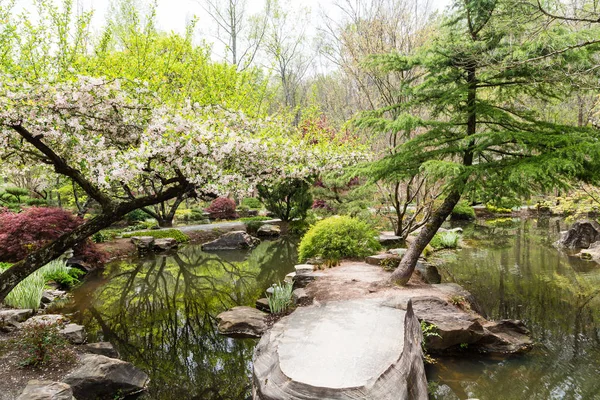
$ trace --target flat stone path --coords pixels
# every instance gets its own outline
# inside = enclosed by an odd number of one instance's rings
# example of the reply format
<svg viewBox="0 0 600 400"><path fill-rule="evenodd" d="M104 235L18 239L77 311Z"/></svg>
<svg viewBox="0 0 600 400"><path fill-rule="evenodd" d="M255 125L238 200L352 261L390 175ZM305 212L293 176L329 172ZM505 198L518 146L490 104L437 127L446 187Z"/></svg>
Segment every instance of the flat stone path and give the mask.
<svg viewBox="0 0 600 400"><path fill-rule="evenodd" d="M381 301L373 299L330 302L319 307L307 307L298 309L288 317L287 328L281 336L278 350L281 371L292 380L316 387L347 388L363 386L377 378L396 362L403 351L405 311L380 305Z"/></svg>

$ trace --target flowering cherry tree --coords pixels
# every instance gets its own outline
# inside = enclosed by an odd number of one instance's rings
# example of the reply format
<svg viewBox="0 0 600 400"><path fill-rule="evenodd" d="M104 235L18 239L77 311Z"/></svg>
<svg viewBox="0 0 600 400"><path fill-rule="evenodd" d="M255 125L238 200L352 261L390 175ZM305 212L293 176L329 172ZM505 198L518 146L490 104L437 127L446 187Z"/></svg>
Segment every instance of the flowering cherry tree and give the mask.
<svg viewBox="0 0 600 400"><path fill-rule="evenodd" d="M92 199L100 205L100 213L76 228L29 255L0 275L0 301L25 277L93 234L119 220L130 211L186 195L216 195L234 192L247 192L258 184L285 177L300 177L317 174L321 169L341 167L360 154L352 152L342 156L338 147L333 150L324 146L311 146L294 139L283 123L273 120L251 120L240 114L214 107L208 109L192 104L176 109L164 106L154 94L138 83L82 77L70 82L29 84L4 76L0 81L0 158L16 165L49 165L56 173L70 178ZM161 190L148 194L143 188L149 181L161 186Z"/></svg>

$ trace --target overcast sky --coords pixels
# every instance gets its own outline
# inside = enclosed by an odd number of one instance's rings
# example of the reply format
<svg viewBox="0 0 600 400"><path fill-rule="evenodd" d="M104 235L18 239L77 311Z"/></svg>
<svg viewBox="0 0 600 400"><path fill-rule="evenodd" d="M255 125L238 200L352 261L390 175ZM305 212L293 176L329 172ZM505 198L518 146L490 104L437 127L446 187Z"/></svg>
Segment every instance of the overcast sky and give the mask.
<svg viewBox="0 0 600 400"><path fill-rule="evenodd" d="M196 39L203 39L210 43L214 43L213 48L213 55L218 58L223 56L224 46L218 43L216 37L216 26L201 5L202 0L157 0L157 11L156 16L159 29L165 31L174 31L180 33L184 32L186 24L194 17L198 19L196 35ZM284 9L295 9L310 10L310 24L306 28L307 35L311 36L315 34L322 20L321 14L325 13L330 18L338 19L340 9L334 4L343 0L278 0ZM94 9L93 30L99 33L100 29L105 24L107 12L113 0L73 0L78 8L86 11ZM265 0L247 0L247 15L260 13L264 6ZM17 0L17 12L31 8L34 0ZM430 0L434 9L439 10L447 6L451 0ZM138 0L143 3L147 1L151 5L150 0ZM417 2L427 0L413 0ZM62 0L53 0L58 3Z"/></svg>

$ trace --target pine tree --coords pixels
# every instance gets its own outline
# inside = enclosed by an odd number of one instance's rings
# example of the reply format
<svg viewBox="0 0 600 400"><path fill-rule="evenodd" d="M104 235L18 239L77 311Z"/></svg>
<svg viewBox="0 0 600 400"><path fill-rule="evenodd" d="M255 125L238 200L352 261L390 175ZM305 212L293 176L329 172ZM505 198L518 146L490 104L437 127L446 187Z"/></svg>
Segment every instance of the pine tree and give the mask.
<svg viewBox="0 0 600 400"><path fill-rule="evenodd" d="M377 128L413 132L394 154L372 164L369 169L376 180L392 176L409 178L420 173L444 183L444 198L407 252L391 280L404 285L410 278L419 256L458 202L463 194L475 190L522 197L556 188L566 188L575 180L595 178L600 159L600 131L593 128L556 124L529 107L530 103L549 102L555 104L565 98L595 70L600 41L597 27L575 30L561 23L549 20L539 11L537 4L510 0L463 0L455 3L452 14L447 18L435 39L411 56L392 54L373 57L371 62L387 71L417 71L413 81L398 89L410 100L395 107L397 119L386 119L390 108L363 117L361 125ZM417 118L411 115L411 110L428 109L428 118Z"/></svg>

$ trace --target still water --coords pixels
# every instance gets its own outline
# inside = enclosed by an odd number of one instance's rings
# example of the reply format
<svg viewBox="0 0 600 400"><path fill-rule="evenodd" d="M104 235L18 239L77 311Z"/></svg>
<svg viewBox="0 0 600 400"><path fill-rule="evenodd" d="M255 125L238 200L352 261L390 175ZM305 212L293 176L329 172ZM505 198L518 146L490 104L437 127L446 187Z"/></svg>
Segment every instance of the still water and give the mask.
<svg viewBox="0 0 600 400"><path fill-rule="evenodd" d="M458 282L473 294L491 319L522 319L529 328L537 345L529 354L503 359L473 357L440 359L439 363L428 369L428 380L440 384L434 399L459 399L476 398L481 400L514 399L600 399L600 269L597 264L565 255L552 246L565 226L559 219L539 219L517 220L506 219L474 224L465 228L464 238L468 248L443 256L440 271L444 280Z"/></svg>
<svg viewBox="0 0 600 400"><path fill-rule="evenodd" d="M256 340L234 340L218 335L216 317L219 313L237 305L253 305L256 299L263 297L266 289L274 282L283 281L286 274L292 270L297 261L296 240L265 241L251 252L242 251L211 253L202 252L199 246L190 245L182 248L177 254L111 264L100 278L87 281L75 294L77 319L86 326L91 340L107 340L117 347L122 357L148 373L151 379L149 390L143 399L162 400L235 400L247 398L250 394L250 378L252 354Z"/></svg>
<svg viewBox="0 0 600 400"><path fill-rule="evenodd" d="M428 378L435 393L431 398L441 400L476 398L480 400L515 399L600 399L600 295L600 268L595 264L566 256L551 246L564 226L559 220L543 219L516 220L506 219L467 225L464 234L465 249L442 255L440 270L444 280L457 282L472 292L491 319L510 318L524 320L537 343L535 349L526 355L495 359L467 353L463 357L439 359L438 364L428 367ZM115 345L123 357L148 373L152 381L144 400L190 400L240 400L249 397L252 352L256 341L229 339L216 334L216 315L234 305L252 305L272 283L280 281L292 270L297 258L297 241L284 239L264 243L251 252L203 253L198 246L186 246L174 255L111 264L101 277L87 281L76 293L75 304L79 321L86 325L92 340L107 340Z"/></svg>

